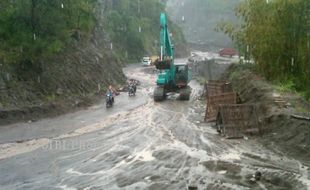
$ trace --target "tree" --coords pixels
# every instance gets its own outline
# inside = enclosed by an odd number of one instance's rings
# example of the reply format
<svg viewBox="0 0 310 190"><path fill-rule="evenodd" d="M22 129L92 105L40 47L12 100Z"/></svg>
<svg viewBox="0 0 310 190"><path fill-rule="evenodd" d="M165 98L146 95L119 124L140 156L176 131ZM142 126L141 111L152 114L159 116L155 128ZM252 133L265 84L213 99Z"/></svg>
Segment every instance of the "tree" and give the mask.
<svg viewBox="0 0 310 190"><path fill-rule="evenodd" d="M274 0L269 2L258 0L252 0L250 1L243 1L236 9L236 13L243 22L239 27L232 27L229 23L222 24L218 27L226 33L238 44L244 47L249 46L253 57L258 67L265 76L269 79L283 83L289 81L293 82L297 90L309 91L308 95L310 98L310 82L308 78L310 70L309 57L310 52L309 45L309 34L310 2L302 0Z"/></svg>
<svg viewBox="0 0 310 190"><path fill-rule="evenodd" d="M92 15L92 11L95 1L93 0L40 0L19 0L11 1L5 0L0 2L3 9L0 13L0 22L1 26L0 33L0 49L4 54L6 63L18 63L29 62L34 63L39 62L39 60L55 54L62 50L71 39L72 30L78 29L84 31L92 30L94 19Z"/></svg>

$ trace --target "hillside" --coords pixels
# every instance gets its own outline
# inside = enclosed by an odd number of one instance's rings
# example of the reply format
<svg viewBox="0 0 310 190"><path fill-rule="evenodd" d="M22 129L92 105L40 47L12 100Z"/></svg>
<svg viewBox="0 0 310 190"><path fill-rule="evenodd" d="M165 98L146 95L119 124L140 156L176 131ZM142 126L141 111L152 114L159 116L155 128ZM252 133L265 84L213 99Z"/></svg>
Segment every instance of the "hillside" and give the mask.
<svg viewBox="0 0 310 190"><path fill-rule="evenodd" d="M98 95L102 95L109 84L119 86L125 82L125 77L121 70L124 64L130 62L137 62L143 55L157 53L156 44L159 36L158 23L160 12L164 10L165 5L154 0L139 1L133 0L114 1L110 0L84 0L59 2L41 1L23 1L2 1L0 6L6 8L0 14L0 42L2 42L0 46L0 124L20 120L31 120L45 116L57 115L78 107L90 104ZM185 42L181 32L176 26L172 26L177 49L186 51Z"/></svg>
<svg viewBox="0 0 310 190"><path fill-rule="evenodd" d="M119 56L131 61L138 61L144 54L146 55L159 54L159 13L163 11L166 5L154 0L146 0L142 1L136 0L123 0L121 1L107 1L103 4L104 8L103 11L104 23L108 33L117 48L117 50ZM185 52L185 41L182 32L178 26L171 22L169 22L169 27L173 35L173 41L178 51L176 51L177 55L181 54L177 52Z"/></svg>
<svg viewBox="0 0 310 190"><path fill-rule="evenodd" d="M185 0L181 1L177 0L169 0L167 5L167 9L171 16L172 20L178 24L182 28L187 41L195 47L199 47L203 49L213 50L217 50L218 48L229 47L233 46L231 40L227 36L222 33L216 32L215 29L220 22L225 21L232 21L233 23L237 22L234 11L234 8L240 0L220 0L216 1L212 0Z"/></svg>

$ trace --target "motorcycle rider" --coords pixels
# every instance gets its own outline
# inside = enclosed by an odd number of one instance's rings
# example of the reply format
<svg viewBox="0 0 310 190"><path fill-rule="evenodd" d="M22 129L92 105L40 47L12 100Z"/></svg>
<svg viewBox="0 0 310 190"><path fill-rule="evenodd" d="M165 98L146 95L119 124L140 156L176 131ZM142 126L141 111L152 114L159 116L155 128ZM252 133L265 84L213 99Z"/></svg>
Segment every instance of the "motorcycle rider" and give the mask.
<svg viewBox="0 0 310 190"><path fill-rule="evenodd" d="M136 91L136 85L137 87L136 81L132 79L130 82L130 85L133 87L134 91L135 93Z"/></svg>
<svg viewBox="0 0 310 190"><path fill-rule="evenodd" d="M136 85L134 80L132 78L129 83L129 91L131 87L133 90L134 95L136 92Z"/></svg>
<svg viewBox="0 0 310 190"><path fill-rule="evenodd" d="M109 87L107 91L106 95L110 95L108 96L112 97L112 101L114 104L114 91L111 84L110 86L109 84Z"/></svg>

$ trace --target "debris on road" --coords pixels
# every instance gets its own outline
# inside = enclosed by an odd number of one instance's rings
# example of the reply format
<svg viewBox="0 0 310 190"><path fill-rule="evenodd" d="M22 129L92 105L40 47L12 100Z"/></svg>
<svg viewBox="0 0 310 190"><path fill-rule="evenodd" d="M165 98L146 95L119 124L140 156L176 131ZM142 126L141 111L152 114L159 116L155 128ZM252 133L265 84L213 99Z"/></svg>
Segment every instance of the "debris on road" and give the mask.
<svg viewBox="0 0 310 190"><path fill-rule="evenodd" d="M190 185L189 185L187 189L190 190L198 190L198 187L196 185L192 184Z"/></svg>
<svg viewBox="0 0 310 190"><path fill-rule="evenodd" d="M125 85L117 90L120 92L128 92L129 88L129 84L132 82L133 83L137 86L141 85L140 84L140 81L135 79L128 79Z"/></svg>
<svg viewBox="0 0 310 190"><path fill-rule="evenodd" d="M257 171L254 176L255 180L258 181L260 180L262 175L260 171Z"/></svg>
<svg viewBox="0 0 310 190"><path fill-rule="evenodd" d="M310 117L303 116L292 114L291 117L295 119L304 120L310 121Z"/></svg>

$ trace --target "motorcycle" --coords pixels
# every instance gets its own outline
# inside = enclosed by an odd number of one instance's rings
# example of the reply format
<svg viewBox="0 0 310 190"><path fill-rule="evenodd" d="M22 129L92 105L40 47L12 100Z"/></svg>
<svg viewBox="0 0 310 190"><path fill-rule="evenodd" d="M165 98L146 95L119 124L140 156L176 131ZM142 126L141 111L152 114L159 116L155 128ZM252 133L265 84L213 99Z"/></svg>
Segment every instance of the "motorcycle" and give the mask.
<svg viewBox="0 0 310 190"><path fill-rule="evenodd" d="M130 84L128 91L128 95L131 96L135 96L136 89L135 86L131 85Z"/></svg>
<svg viewBox="0 0 310 190"><path fill-rule="evenodd" d="M110 94L106 94L106 108L112 107L113 106L114 100L113 95Z"/></svg>

